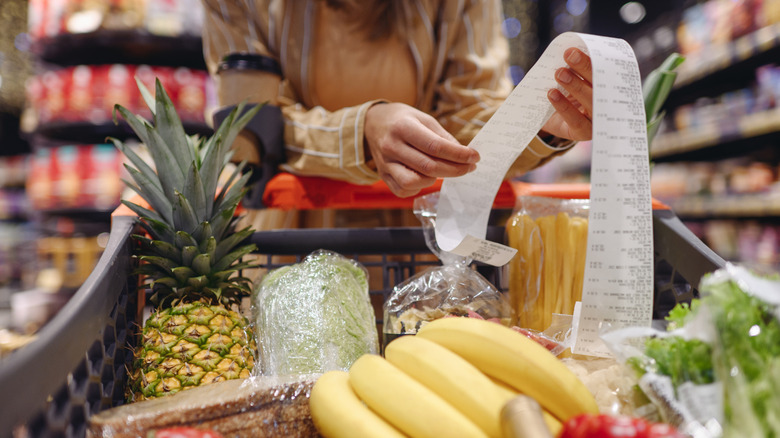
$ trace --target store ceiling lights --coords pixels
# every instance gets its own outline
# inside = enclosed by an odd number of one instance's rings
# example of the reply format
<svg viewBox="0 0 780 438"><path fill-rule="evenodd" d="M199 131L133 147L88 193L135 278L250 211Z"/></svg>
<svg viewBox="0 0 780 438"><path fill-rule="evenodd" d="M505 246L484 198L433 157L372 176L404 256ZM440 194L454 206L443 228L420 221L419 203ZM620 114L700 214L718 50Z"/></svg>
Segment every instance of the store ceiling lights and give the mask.
<svg viewBox="0 0 780 438"><path fill-rule="evenodd" d="M588 4L588 0L567 0L566 4L566 8L569 13L574 16L578 16L584 13L587 8Z"/></svg>
<svg viewBox="0 0 780 438"><path fill-rule="evenodd" d="M621 7L619 12L621 17L626 23L633 24L639 23L644 18L646 14L646 10L643 4L639 2L627 2Z"/></svg>

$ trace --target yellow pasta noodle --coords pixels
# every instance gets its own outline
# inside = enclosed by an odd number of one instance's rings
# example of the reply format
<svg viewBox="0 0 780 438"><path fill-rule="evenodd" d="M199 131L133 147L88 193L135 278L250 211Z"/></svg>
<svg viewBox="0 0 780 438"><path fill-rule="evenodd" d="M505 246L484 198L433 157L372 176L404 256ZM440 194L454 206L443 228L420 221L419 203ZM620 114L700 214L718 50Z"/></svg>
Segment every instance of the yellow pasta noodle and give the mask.
<svg viewBox="0 0 780 438"><path fill-rule="evenodd" d="M518 324L523 327L541 331L550 326L553 313L572 314L575 303L581 299L587 242L587 232L588 222L586 218L562 212L540 216L534 219L526 212L517 212L507 223L507 239L509 245L519 251L509 265L509 294L511 303L517 314Z"/></svg>

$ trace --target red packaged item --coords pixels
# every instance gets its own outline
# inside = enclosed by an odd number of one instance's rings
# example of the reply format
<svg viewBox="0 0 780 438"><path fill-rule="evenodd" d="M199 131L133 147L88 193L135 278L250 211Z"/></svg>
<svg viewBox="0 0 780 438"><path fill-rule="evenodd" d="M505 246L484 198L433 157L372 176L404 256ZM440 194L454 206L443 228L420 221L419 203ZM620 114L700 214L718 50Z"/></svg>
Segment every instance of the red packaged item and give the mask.
<svg viewBox="0 0 780 438"><path fill-rule="evenodd" d="M100 210L111 210L119 204L123 183L121 182L120 171L122 164L122 157L113 145L99 144L86 147L85 161L83 178L83 206Z"/></svg>
<svg viewBox="0 0 780 438"><path fill-rule="evenodd" d="M173 100L177 109L179 110L182 120L189 121L195 121L203 119L203 114L206 99L205 94L204 77L187 68L178 68L175 72L174 76L178 90L177 97Z"/></svg>
<svg viewBox="0 0 780 438"><path fill-rule="evenodd" d="M73 208L78 206L82 189L80 174L80 152L78 148L74 146L60 146L53 150L56 152L51 155L51 161L53 180L53 188L55 208Z"/></svg>
<svg viewBox="0 0 780 438"><path fill-rule="evenodd" d="M26 190L33 208L38 209L49 209L52 202L52 185L50 167L50 149L43 148L37 151L30 161L30 169L27 180L27 185Z"/></svg>
<svg viewBox="0 0 780 438"><path fill-rule="evenodd" d="M121 64L115 64L108 67L106 74L106 91L104 99L103 108L108 115L107 120L111 120L111 116L114 105L119 104L128 108L132 111L136 111L133 107L135 94L137 89L133 77L135 73L135 67Z"/></svg>
<svg viewBox="0 0 780 438"><path fill-rule="evenodd" d="M570 419L565 423L558 438L686 438L686 435L679 432L671 425L660 423L652 423L644 419L625 416L618 416L606 414L581 414Z"/></svg>
<svg viewBox="0 0 780 438"><path fill-rule="evenodd" d="M51 71L44 73L42 78L43 90L41 104L39 111L40 122L47 122L61 120L64 111L66 107L65 85L62 77L60 73Z"/></svg>
<svg viewBox="0 0 780 438"><path fill-rule="evenodd" d="M65 79L65 88L66 110L63 116L63 120L72 122L93 119L92 108L93 110L93 70L91 66L81 65L71 69L64 75Z"/></svg>

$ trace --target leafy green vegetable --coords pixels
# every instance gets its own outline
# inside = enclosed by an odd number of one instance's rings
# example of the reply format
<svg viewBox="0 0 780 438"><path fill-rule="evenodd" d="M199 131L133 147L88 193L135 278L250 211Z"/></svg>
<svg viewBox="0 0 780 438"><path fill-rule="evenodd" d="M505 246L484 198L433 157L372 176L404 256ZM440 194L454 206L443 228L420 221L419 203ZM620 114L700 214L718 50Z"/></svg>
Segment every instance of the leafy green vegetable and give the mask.
<svg viewBox="0 0 780 438"><path fill-rule="evenodd" d="M725 436L754 437L780 437L780 312L777 307L742 290L739 284L746 284L740 275L753 275L743 271L735 273L720 271L702 278L700 290L702 298L687 305L677 305L667 317L669 330L681 329L691 335L698 335L694 331L701 330L704 324L714 329L714 341L710 343L695 338L689 339L682 336L655 337L645 340L645 357L632 357L628 363L641 374L653 372L669 376L676 388L683 383L705 384L718 381L723 383L725 410ZM780 294L780 283L770 284L771 293Z"/></svg>
<svg viewBox="0 0 780 438"><path fill-rule="evenodd" d="M753 420L760 436L771 437L780 437L780 324L775 307L742 291L736 281L731 279L723 282L710 282L704 292L708 293L704 300L710 312L719 337L714 346L714 363L718 378L724 382L726 399L726 417L736 429L747 427Z"/></svg>
<svg viewBox="0 0 780 438"><path fill-rule="evenodd" d="M691 382L695 384L708 384L714 382L714 374L712 360L712 350L709 344L697 339L687 340L677 336L662 338L649 338L645 344L645 355L652 360L648 363L637 357L630 358L629 362L640 375L649 370L661 374L669 376L676 387L685 382Z"/></svg>
<svg viewBox="0 0 780 438"><path fill-rule="evenodd" d="M365 353L378 353L378 336L373 308L369 302L367 272L361 265L338 254L326 251L318 251L311 254L301 263L286 266L270 272L263 279L253 301L262 374L273 375L318 373L333 369L347 370L354 361Z"/></svg>
<svg viewBox="0 0 780 438"><path fill-rule="evenodd" d="M686 303L677 303L669 312L669 313L665 319L668 322L667 329L671 331L683 326L687 320L696 310L700 302L698 299L694 299L690 304Z"/></svg>

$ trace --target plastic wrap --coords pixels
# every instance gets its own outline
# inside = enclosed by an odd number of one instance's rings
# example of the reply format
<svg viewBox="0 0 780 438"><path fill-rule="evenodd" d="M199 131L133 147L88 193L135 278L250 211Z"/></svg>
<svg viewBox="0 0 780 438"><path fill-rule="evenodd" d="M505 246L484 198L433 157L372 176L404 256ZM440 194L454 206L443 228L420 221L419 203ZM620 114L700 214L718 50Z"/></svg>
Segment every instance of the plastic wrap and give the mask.
<svg viewBox="0 0 780 438"><path fill-rule="evenodd" d="M511 308L507 299L496 287L470 266L473 260L439 249L435 239L435 216L438 192L415 199L414 212L422 224L427 246L441 261L442 265L429 268L396 285L384 305L384 343L386 344L394 338L406 334L414 334L426 323L439 318L450 316L469 316L492 320L508 325L512 318Z"/></svg>
<svg viewBox="0 0 780 438"><path fill-rule="evenodd" d="M309 408L310 393L317 375L306 376L273 377L263 376L218 382L156 399L124 405L101 412L90 418L86 437L97 438L130 438L145 437L152 431L172 427L193 427L217 431L226 437L319 437L311 418Z"/></svg>
<svg viewBox="0 0 780 438"><path fill-rule="evenodd" d="M757 276L741 267L729 264L725 268L703 277L700 287L701 299L694 300L690 306L679 305L669 313L667 331L650 328L626 328L605 332L602 337L618 359L636 372L639 386L658 408L662 418L695 438L730 437L780 437L780 281Z"/></svg>
<svg viewBox="0 0 780 438"><path fill-rule="evenodd" d="M519 251L509 264L509 295L511 304L518 318L517 326L538 331L545 331L550 327L554 314L573 315L574 304L581 299L587 240L589 200L564 199L529 196L518 197L518 207L506 224L507 244Z"/></svg>
<svg viewBox="0 0 780 438"><path fill-rule="evenodd" d="M302 262L275 269L264 276L254 296L252 304L258 343L259 367L255 368L264 375L277 375L319 373L334 369L347 370L356 359L365 353L378 353L378 337L374 312L369 299L367 271L361 264L334 252L319 250L308 255Z"/></svg>

